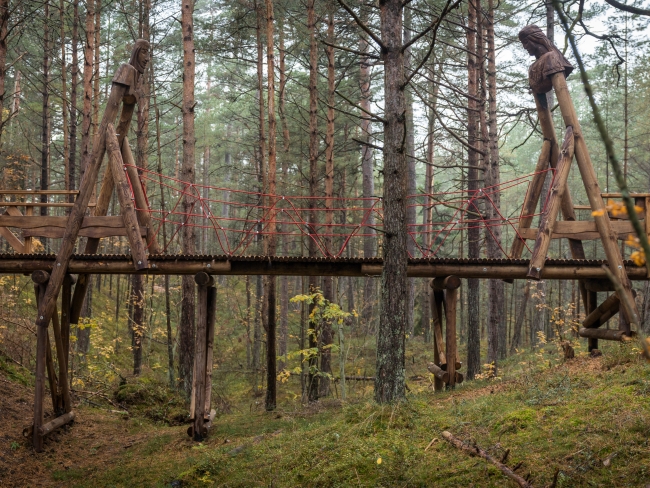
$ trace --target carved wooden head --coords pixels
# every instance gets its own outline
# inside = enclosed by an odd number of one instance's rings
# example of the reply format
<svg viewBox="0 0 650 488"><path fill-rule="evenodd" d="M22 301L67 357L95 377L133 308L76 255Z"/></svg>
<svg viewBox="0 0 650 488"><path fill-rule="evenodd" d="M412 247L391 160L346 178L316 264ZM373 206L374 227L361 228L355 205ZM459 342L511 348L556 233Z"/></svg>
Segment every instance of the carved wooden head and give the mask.
<svg viewBox="0 0 650 488"><path fill-rule="evenodd" d="M549 92L552 88L551 76L556 73L563 72L566 77L575 69L570 63L537 25L528 25L519 32L519 38L524 48L537 59L529 68L529 85L534 93L541 94Z"/></svg>
<svg viewBox="0 0 650 488"><path fill-rule="evenodd" d="M134 45L129 63L131 65L141 74L143 73L149 61L150 46L149 42L143 39L138 39Z"/></svg>

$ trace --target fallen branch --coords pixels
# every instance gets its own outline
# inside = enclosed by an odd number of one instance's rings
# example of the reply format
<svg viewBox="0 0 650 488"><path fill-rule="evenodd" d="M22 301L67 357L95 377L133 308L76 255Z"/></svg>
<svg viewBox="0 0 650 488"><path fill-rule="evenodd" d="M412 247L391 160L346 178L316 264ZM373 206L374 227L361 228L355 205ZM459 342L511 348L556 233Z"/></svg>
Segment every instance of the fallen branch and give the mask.
<svg viewBox="0 0 650 488"><path fill-rule="evenodd" d="M481 457L494 465L506 476L517 483L521 488L533 488L531 484L508 467L477 446L471 446L464 443L447 431L443 431L441 436L452 445L457 448L468 453L469 455Z"/></svg>

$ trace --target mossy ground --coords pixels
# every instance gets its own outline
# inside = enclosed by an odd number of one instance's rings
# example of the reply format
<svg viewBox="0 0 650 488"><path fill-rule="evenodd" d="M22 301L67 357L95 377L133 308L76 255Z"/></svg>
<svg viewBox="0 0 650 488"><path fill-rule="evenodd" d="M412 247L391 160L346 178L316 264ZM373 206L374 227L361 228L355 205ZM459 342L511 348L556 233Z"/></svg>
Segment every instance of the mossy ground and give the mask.
<svg viewBox="0 0 650 488"><path fill-rule="evenodd" d="M301 406L298 401L283 401L277 412L265 413L254 398L245 409L243 405L233 406L233 413L220 415L208 440L201 444L191 442L185 432L186 426L170 426L168 422L154 422L138 410L129 417L86 406L78 408L79 419L73 427L48 439L45 454L34 455L26 440L16 439L19 425L13 425L2 442L0 478L10 486L143 486L292 486L460 486L493 487L510 486L510 482L489 464L458 451L442 440L441 433L445 429L462 439L471 440L500 458L510 449L507 463L512 467L522 463L516 472L528 476L535 487L549 486L558 470L557 486L645 487L650 481L650 367L639 360L632 346L607 345L603 358L580 357L565 364L533 370L536 358L519 355L505 363L502 380L466 382L457 391L434 394L414 380L407 401L395 406L378 406L367 398L346 402L327 400L312 406ZM24 398L30 390L14 383L11 387L25 389ZM133 403L140 393L128 392ZM29 408L22 415L28 420Z"/></svg>

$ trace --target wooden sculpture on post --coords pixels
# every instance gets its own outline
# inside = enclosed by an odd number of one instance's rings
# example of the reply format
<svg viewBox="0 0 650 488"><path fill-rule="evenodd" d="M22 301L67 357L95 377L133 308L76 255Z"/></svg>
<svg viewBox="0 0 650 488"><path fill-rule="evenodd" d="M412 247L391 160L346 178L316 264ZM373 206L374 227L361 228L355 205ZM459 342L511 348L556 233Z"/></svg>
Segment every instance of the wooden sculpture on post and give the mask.
<svg viewBox="0 0 650 488"><path fill-rule="evenodd" d="M537 280L541 278L559 207L567 220L576 220L567 186L569 172L574 154L595 220L595 224L605 251L609 268L621 285L621 290L627 302L632 304L626 322L638 323L638 312L634 304L631 286L617 242L618 236L613 227L606 209L573 103L568 90L566 78L574 68L537 25L529 25L520 31L519 38L523 46L537 60L529 67L529 84L536 98L537 109L545 140L551 141L550 151L551 163L555 162L556 172L551 193L541 220L530 262L527 277ZM561 153L559 150L545 93L555 91L566 129L566 136ZM541 192L541 182L534 179L524 209L526 213L535 208ZM569 240L573 257L579 259L585 259L582 243L574 238ZM588 297L585 284L581 282L581 290L586 311L591 312L596 309L594 297ZM523 249L523 242L518 237L513 245L511 257L519 258ZM591 333L590 349L596 347L595 338L599 337L599 333ZM630 336L632 332L628 328L615 337ZM532 218L522 221L524 225L529 225ZM544 155L549 152L546 147L542 151ZM538 170L545 165L541 161Z"/></svg>

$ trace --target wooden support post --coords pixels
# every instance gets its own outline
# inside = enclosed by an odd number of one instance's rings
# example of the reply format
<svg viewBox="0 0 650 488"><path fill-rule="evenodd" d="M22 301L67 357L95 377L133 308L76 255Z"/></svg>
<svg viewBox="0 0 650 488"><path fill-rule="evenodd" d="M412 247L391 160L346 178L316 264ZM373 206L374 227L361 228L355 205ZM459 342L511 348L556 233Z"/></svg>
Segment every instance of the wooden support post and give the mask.
<svg viewBox="0 0 650 488"><path fill-rule="evenodd" d="M113 124L108 124L107 131L106 145L112 170L113 178L116 184L116 191L120 205L120 209L126 230L127 235L131 248L131 252L134 262L134 266L136 270L146 269L148 265L145 248L141 236L139 225L132 200L130 187L125 174L124 167L119 144Z"/></svg>
<svg viewBox="0 0 650 488"><path fill-rule="evenodd" d="M585 305L586 314L589 316L597 309L597 292L589 291L587 295L587 301ZM598 338L588 338L588 351L590 352L593 350L598 349Z"/></svg>
<svg viewBox="0 0 650 488"><path fill-rule="evenodd" d="M433 330L434 352L434 363L439 369L442 359L440 355L445 353L441 349L442 341L441 325L442 317L442 303L444 298L444 294L439 292L434 292L430 294L430 302L433 319ZM444 385L443 380L434 375L434 391L439 391L443 389Z"/></svg>
<svg viewBox="0 0 650 488"><path fill-rule="evenodd" d="M545 94L536 94L534 97L539 120L544 139L552 142L550 163L552 168L556 168L559 157L559 147L551 113ZM567 189L564 194L561 203L562 216L565 221L577 221L574 206L570 193ZM571 253L573 259L586 259L583 245L580 240L569 239L569 246ZM584 283L581 279L579 285L580 291L584 306L586 307L587 295ZM575 125L574 127L574 138L575 136Z"/></svg>
<svg viewBox="0 0 650 488"><path fill-rule="evenodd" d="M111 199L114 192L114 184L112 173L111 166L107 164L96 205L94 209L94 216L106 216L109 208ZM77 324L79 319L81 309L90 281L88 275L83 274L79 274L72 301L70 310L71 324ZM124 97L118 125L116 129L119 144L125 138L130 126L135 108L135 97L130 95ZM84 250L84 254L96 254L99 248L100 238L88 238ZM104 154L102 151L102 159Z"/></svg>
<svg viewBox="0 0 650 488"><path fill-rule="evenodd" d="M217 290L215 286L210 286L208 289L207 306L207 318L206 363L205 386L205 400L204 415L211 415L211 401L212 379L213 350L215 331Z"/></svg>
<svg viewBox="0 0 650 488"><path fill-rule="evenodd" d="M72 286L75 282L75 278L69 274L66 274L63 284L61 296L61 329L63 348L65 357L66 371L66 377L67 375L67 367L69 363L69 350L70 328L70 313L72 294Z"/></svg>
<svg viewBox="0 0 650 488"><path fill-rule="evenodd" d="M195 274L195 281L198 286L197 309L197 323L195 353L194 371L195 385L194 391L193 430L193 440L201 442L205 437L206 432L204 432L205 406L205 397L206 389L205 385L206 375L206 355L208 320L208 302L209 288L213 286L214 280L212 276L203 272Z"/></svg>
<svg viewBox="0 0 650 488"><path fill-rule="evenodd" d="M33 238L31 237L25 237L24 240L24 253L28 254L32 253L33 249ZM33 211L34 207L29 206L25 208L25 216L29 217L33 216Z"/></svg>
<svg viewBox="0 0 650 488"><path fill-rule="evenodd" d="M47 339L47 356L46 361L54 411L57 413L66 413L71 411L71 402L67 372L67 358L65 352L58 313L55 306L55 311L52 317L52 325L55 343L55 348L57 356L58 370L58 376L55 370L51 352L51 348L48 332ZM37 270L32 273L32 280L38 286L37 297L37 303L39 303L45 290L45 287L50 278L49 273L43 270Z"/></svg>
<svg viewBox="0 0 650 488"><path fill-rule="evenodd" d="M620 302L619 298L616 294L612 294L600 305L596 307L593 311L588 314L582 324L583 328L597 328L604 324L608 320L619 311L620 306Z"/></svg>
<svg viewBox="0 0 650 488"><path fill-rule="evenodd" d="M623 342L636 336L636 332L633 331L628 333L624 330L612 329L581 328L579 331L579 336L591 339L596 339L609 340Z"/></svg>
<svg viewBox="0 0 650 488"><path fill-rule="evenodd" d="M634 317L628 317L629 322L639 323L639 316L637 308L633 301L631 284L626 272L622 256L617 243L617 236L613 229L603 201L594 168L590 158L578 118L569 93L564 73L560 72L552 75L552 82L564 121L566 126L572 126L575 139L575 155L588 198L593 211L598 212L594 217L602 242L610 269L621 284L624 296L619 295L622 301L632 304L630 312Z"/></svg>
<svg viewBox="0 0 650 488"><path fill-rule="evenodd" d="M535 170L533 178L529 185L522 208L521 216L518 226L518 231L530 228L536 211L545 180L548 174L546 171L548 169L550 161L552 144L550 140L544 140ZM511 248L510 255L511 259L520 259L525 245L525 240L516 235Z"/></svg>
<svg viewBox="0 0 650 488"><path fill-rule="evenodd" d="M33 445L36 452L43 452L43 437L41 428L44 422L44 405L43 405L45 390L45 368L47 341L47 331L46 327L38 325L37 330L36 364L35 379L34 414L33 437Z"/></svg>
<svg viewBox="0 0 650 488"><path fill-rule="evenodd" d="M71 210L68 222L46 291L43 299L39 306L36 325L47 328L53 314L56 301L72 255L74 251L78 234L87 208L93 193L97 179L106 145L106 131L108 124L113 122L117 114L121 101L129 86L114 81L101 123L96 134L91 154L83 162L86 168L80 187L79 194ZM126 66L132 69L129 65L122 65L121 69Z"/></svg>
<svg viewBox="0 0 650 488"><path fill-rule="evenodd" d="M448 388L454 388L456 383L456 364L457 360L456 333L456 309L458 289L461 283L460 278L454 275L441 278L436 278L430 283L435 292L439 293L444 290L445 307L446 315L446 370L449 379L448 384Z"/></svg>
<svg viewBox="0 0 650 488"><path fill-rule="evenodd" d="M574 138L571 126L567 127L565 137L560 154L560 158L548 201L542 216L537 237L530 261L527 277L536 280L540 279L552 237L553 228L559 212L562 199L566 189L569 172L574 153Z"/></svg>
<svg viewBox="0 0 650 488"><path fill-rule="evenodd" d="M128 138L126 136L121 144L121 153L131 185L136 206L137 206L137 215L140 226L148 229L146 240L148 249L150 254L160 254L161 250L156 239L156 234L153 230L152 220L149 211L148 202L144 192L133 155L128 142Z"/></svg>

